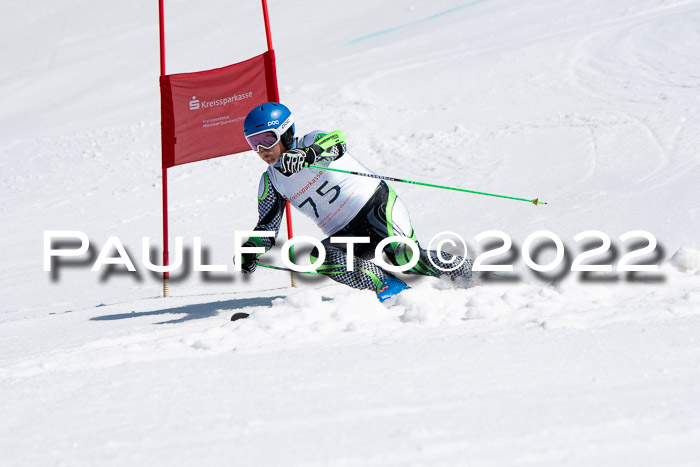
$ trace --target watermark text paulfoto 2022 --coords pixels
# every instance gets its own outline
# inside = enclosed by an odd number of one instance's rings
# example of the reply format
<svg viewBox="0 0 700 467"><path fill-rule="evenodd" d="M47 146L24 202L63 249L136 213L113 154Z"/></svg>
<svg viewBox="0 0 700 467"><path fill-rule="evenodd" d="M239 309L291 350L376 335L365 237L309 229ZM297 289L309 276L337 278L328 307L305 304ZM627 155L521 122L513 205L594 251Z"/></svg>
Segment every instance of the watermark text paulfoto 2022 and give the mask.
<svg viewBox="0 0 700 467"><path fill-rule="evenodd" d="M590 273L657 273L664 254L654 235L645 230L633 230L619 236L619 241L627 245L627 251L620 256L618 247L607 234L599 230L586 230L571 237L583 250L573 256L557 234L546 230L538 230L528 235L519 247L515 246L509 234L498 230L489 230L474 236L472 240L485 246L474 259L472 271L509 273L514 271L514 264L521 260L538 275L555 271ZM91 247L89 237L83 231L44 231L43 270L49 273L61 265L59 258L86 258ZM284 242L279 253L281 262L288 268L297 272L315 272L324 262L326 253L323 243L314 237L298 236ZM404 272L413 268L419 260L419 246L411 239L400 235L383 239L375 248L375 263L390 272ZM442 271L451 271L459 268L470 254L467 244L459 234L452 232L441 232L433 237L427 245L428 250L436 250L443 264L438 264L428 255L433 266ZM130 272L136 272L136 266L119 238L110 235L92 263L91 270L97 272L106 267L121 267ZM151 262L151 238L142 236L141 263L146 269L158 273L178 271L183 265L183 237L176 237L175 250L171 264L164 266ZM265 253L264 247L241 246L250 237L275 237L273 231L235 231L234 236L234 249L233 271L241 271L241 255L245 253ZM193 237L191 270L195 272L228 272L229 265L204 264L201 237ZM398 266L385 261L381 254L386 245L400 243L412 250L411 260L406 264ZM302 265L291 262L290 251L293 245L306 244L316 248L319 254L311 264ZM329 242L344 245L347 252L346 268L353 271L353 245L370 242L369 237L331 237ZM446 254L446 244L450 252Z"/></svg>

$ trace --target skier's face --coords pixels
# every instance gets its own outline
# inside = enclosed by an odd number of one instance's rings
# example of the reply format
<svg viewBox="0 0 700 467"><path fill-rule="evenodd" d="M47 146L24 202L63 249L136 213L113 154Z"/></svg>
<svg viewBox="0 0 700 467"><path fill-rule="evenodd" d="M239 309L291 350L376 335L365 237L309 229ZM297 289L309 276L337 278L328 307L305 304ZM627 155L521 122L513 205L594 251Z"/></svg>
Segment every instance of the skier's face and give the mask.
<svg viewBox="0 0 700 467"><path fill-rule="evenodd" d="M259 147L258 155L263 161L269 165L272 165L278 162L283 152L282 142L280 141L271 148L270 149L266 149Z"/></svg>

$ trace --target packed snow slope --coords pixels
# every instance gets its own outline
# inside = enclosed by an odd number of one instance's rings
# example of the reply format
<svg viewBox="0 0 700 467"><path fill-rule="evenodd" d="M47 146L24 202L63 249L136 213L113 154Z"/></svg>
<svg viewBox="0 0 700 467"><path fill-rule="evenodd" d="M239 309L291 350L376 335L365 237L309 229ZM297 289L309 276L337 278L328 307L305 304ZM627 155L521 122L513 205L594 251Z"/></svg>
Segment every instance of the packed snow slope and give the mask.
<svg viewBox="0 0 700 467"><path fill-rule="evenodd" d="M202 238L208 264L228 265L227 273L174 272L170 298L161 298L161 280L142 265L142 237L151 237L152 257L159 257L161 224L157 7L136 2L41 1L3 4L0 20L0 169L2 241L0 283L0 465L44 465L695 465L700 457L700 130L700 0L513 0L435 1L269 2L282 100L295 112L298 132L341 129L347 133L350 151L379 174L549 202L545 206L410 185L393 185L408 207L421 242L447 229L466 239L473 257L500 244L494 239L475 240L482 231L500 230L512 238L512 249L492 262L514 264L515 271L467 290L429 278L416 278L394 306L383 307L371 293L346 289L323 278L300 278L300 288L291 289L287 273L262 269L246 279L232 272L233 232L255 226L257 184L264 165L253 152L173 168L169 171L171 254L178 235L190 253L196 236ZM259 1L166 1L167 73L197 71L231 64L261 53L266 47ZM535 273L520 255L529 234L543 229L558 235L566 249L565 259L553 272ZM84 231L92 246L86 254L43 271L44 231ZM611 264L612 273L570 272L573 258L602 244L594 238L575 240L576 234L593 229L610 238L611 249L583 263ZM631 261L659 265L658 272L614 273L621 257L649 242L619 236L640 229L654 235L656 248ZM118 267L89 270L111 237L118 237L136 266L135 274ZM555 258L552 243L539 240L529 250L541 265ZM310 220L295 215L295 235L322 236ZM228 317L241 310L251 317L234 323ZM278 250L263 259L280 265Z"/></svg>

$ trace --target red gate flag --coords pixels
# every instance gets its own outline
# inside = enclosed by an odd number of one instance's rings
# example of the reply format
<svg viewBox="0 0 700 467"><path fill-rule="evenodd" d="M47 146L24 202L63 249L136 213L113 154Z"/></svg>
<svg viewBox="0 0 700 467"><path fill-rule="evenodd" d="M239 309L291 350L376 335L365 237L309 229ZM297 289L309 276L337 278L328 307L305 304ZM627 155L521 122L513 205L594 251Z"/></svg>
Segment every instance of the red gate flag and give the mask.
<svg viewBox="0 0 700 467"><path fill-rule="evenodd" d="M250 150L243 134L243 123L248 112L257 105L276 100L277 90L274 51L268 52L240 63L221 68L198 72L160 76L162 137L162 164L164 168Z"/></svg>

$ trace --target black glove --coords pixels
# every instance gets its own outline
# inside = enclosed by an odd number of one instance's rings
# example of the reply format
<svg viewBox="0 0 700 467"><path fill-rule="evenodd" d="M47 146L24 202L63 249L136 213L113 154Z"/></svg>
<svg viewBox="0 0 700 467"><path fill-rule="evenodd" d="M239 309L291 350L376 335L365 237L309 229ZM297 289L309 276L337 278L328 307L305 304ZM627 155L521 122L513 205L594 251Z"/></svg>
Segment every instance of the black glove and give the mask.
<svg viewBox="0 0 700 467"><path fill-rule="evenodd" d="M314 144L309 147L301 149L301 148L292 149L284 153L283 154L280 160L280 167L282 172L286 174L298 173L303 169L305 164L311 165L315 163L316 157L324 152L320 146Z"/></svg>
<svg viewBox="0 0 700 467"><path fill-rule="evenodd" d="M241 271L246 274L252 274L256 270L257 266L257 259L258 255L255 253L242 253L241 256ZM254 247L259 246L251 241L247 241L241 246L250 247Z"/></svg>

